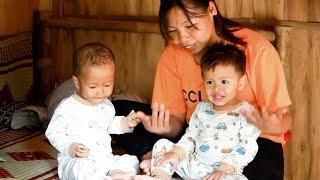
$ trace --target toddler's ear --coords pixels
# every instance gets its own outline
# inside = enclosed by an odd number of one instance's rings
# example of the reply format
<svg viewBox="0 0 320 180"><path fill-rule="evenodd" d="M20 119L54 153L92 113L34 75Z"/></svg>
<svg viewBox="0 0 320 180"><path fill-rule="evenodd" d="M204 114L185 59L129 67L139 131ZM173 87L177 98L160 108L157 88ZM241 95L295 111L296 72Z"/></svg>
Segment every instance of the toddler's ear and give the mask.
<svg viewBox="0 0 320 180"><path fill-rule="evenodd" d="M77 92L80 88L79 82L76 76L72 76L72 78L76 88L76 90Z"/></svg>
<svg viewBox="0 0 320 180"><path fill-rule="evenodd" d="M243 90L246 84L246 81L247 77L248 76L244 75L240 78L239 82L239 86L238 90L240 91Z"/></svg>

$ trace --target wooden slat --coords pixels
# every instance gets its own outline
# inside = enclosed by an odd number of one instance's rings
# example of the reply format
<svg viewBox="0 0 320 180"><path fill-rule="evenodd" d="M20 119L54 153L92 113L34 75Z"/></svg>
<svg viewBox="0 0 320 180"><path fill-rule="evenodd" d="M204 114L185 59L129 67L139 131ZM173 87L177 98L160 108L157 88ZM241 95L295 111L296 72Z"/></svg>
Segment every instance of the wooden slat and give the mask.
<svg viewBox="0 0 320 180"><path fill-rule="evenodd" d="M216 0L220 10L225 17L232 18L247 18L270 19L284 20L299 21L320 22L320 0L310 0L306 1L300 0ZM81 0L64 0L64 14L68 16L96 16L100 17L111 16L154 16L158 15L160 0L113 0L103 1Z"/></svg>
<svg viewBox="0 0 320 180"><path fill-rule="evenodd" d="M291 107L291 111L293 118L293 124L292 128L293 138L289 142L287 149L285 153L286 159L286 179L290 180L313 179L318 179L316 178L311 178L310 176L311 160L311 152L309 135L310 131L310 96L311 92L310 85L311 81L309 74L310 69L312 65L310 63L309 38L308 31L300 28L301 29L292 29L289 40L290 48L287 50L288 54L287 62L285 62L290 70L286 77L289 78L288 88L293 104Z"/></svg>
<svg viewBox="0 0 320 180"><path fill-rule="evenodd" d="M218 5L219 9L225 17L232 18L246 18L269 19L284 20L295 21L316 22L320 22L320 0L310 0L306 1L302 0L216 0Z"/></svg>
<svg viewBox="0 0 320 180"><path fill-rule="evenodd" d="M83 29L100 30L117 31L126 32L149 33L160 33L158 24L157 17L110 17L103 19L85 18L66 17L62 18L51 18L44 20L45 25L49 27L65 28L70 29ZM245 22L244 24L250 26L264 36L270 41L273 42L275 39L275 35L270 24L266 23L259 25L253 20L243 20L235 19L239 22Z"/></svg>
<svg viewBox="0 0 320 180"><path fill-rule="evenodd" d="M118 31L127 32L150 33L159 33L159 29L157 19L157 17L135 17L137 16L129 17L120 17L110 17L102 19L88 18L62 17L52 18L43 21L49 27L54 27L72 29L84 29L99 30ZM262 20L253 19L232 19L235 21L250 27L254 29L267 38L269 41L274 42L276 37L272 29L276 26L286 26L299 28L312 29L320 29L320 23L295 22L289 21Z"/></svg>
<svg viewBox="0 0 320 180"><path fill-rule="evenodd" d="M320 166L319 153L320 155L320 99L320 95L319 91L320 87L320 53L319 49L320 45L320 30L316 31L312 31L311 39L310 56L310 71L309 75L310 91L310 116L309 131L308 131L310 142L310 153L311 159L309 175L310 179L315 179L319 178Z"/></svg>
<svg viewBox="0 0 320 180"><path fill-rule="evenodd" d="M64 14L68 16L91 16L93 15L101 17L118 15L119 16L130 16L134 15L139 16L154 16L158 14L160 0L93 0L65 0L64 7Z"/></svg>
<svg viewBox="0 0 320 180"><path fill-rule="evenodd" d="M64 18L52 18L48 19L45 23L48 27L71 28L80 29L90 29L99 30L120 31L129 32L150 33L159 33L159 31L158 24L154 22L132 21L113 20L107 19L100 19L80 18L66 17Z"/></svg>

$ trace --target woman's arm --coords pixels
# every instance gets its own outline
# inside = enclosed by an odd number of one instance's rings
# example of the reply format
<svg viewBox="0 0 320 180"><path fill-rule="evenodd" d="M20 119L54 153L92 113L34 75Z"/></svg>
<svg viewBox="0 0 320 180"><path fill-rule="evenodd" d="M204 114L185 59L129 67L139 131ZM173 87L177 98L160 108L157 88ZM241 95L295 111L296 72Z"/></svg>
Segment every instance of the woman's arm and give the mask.
<svg viewBox="0 0 320 180"><path fill-rule="evenodd" d="M292 120L289 108L291 102L287 88L283 69L281 61L277 52L271 44L266 43L256 47L256 52L253 59L250 60L251 64L250 65L251 69L248 69L248 77L249 83L255 95L256 104L258 107L254 112L248 112L245 114L248 119L254 123L264 132L274 135L279 135L291 129L291 122Z"/></svg>

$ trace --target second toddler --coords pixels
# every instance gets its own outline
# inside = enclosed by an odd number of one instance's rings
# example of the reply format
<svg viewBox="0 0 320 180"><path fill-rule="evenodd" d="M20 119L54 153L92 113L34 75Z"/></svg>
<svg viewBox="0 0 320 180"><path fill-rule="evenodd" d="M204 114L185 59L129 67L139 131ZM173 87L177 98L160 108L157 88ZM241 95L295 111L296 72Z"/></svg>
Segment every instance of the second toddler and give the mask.
<svg viewBox="0 0 320 180"><path fill-rule="evenodd" d="M175 144L165 139L161 139L154 145L152 154L151 165L151 177L145 176L136 176L135 179L159 179L163 180L170 179L174 171L184 179L200 179L209 180L213 179L217 180L222 179L247 179L242 173L244 167L253 160L258 150L258 146L256 140L261 132L240 113L243 110L249 110L252 108L249 103L241 101L237 99L237 93L243 89L245 85L245 57L242 51L236 47L231 45L216 44L207 50L201 60L201 68L205 90L208 100L198 104L190 119L189 126L179 142Z"/></svg>

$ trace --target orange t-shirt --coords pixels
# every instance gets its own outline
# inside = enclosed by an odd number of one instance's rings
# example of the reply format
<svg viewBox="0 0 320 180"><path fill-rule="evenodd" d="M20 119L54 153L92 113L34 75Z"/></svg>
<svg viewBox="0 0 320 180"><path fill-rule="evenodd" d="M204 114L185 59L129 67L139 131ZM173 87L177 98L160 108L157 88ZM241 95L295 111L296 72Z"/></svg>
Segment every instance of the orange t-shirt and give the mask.
<svg viewBox="0 0 320 180"><path fill-rule="evenodd" d="M266 107L270 114L281 108L291 105L291 101L288 93L285 79L281 62L277 52L273 46L263 37L254 31L244 28L233 33L247 43L246 47L240 47L245 53L247 62L246 67L247 82L244 90L240 91L238 96L240 100L246 101L256 107ZM169 44L161 55L156 74L153 92L153 102L163 103L172 115L186 114L187 123L197 104L201 101L206 100L206 96L201 75L201 71L200 67L196 62L192 54L183 48L173 44ZM284 143L284 136L272 136L262 132L261 136L272 140L276 142Z"/></svg>

